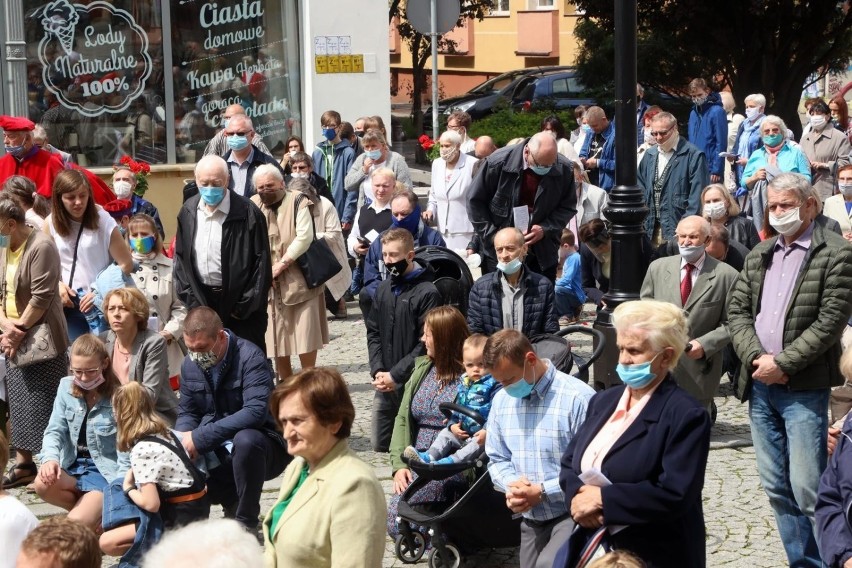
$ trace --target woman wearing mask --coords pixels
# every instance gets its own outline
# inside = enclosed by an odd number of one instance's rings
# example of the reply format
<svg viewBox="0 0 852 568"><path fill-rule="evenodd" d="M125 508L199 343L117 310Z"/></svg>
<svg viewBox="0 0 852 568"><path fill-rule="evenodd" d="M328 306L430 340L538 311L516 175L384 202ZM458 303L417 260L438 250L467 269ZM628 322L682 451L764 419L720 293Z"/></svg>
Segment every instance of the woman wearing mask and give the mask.
<svg viewBox="0 0 852 568"><path fill-rule="evenodd" d="M409 169L403 156L389 149L385 138L381 131L374 129L366 130L361 142L365 152L357 157L345 178L344 183L347 191L360 191L359 200L363 197L365 203L371 203L374 198L370 182L370 173L375 169L382 167L390 169L394 172L396 180L401 182L409 188L413 187Z"/></svg>
<svg viewBox="0 0 852 568"><path fill-rule="evenodd" d="M809 111L811 130L801 139L801 148L810 163L813 185L823 202L834 193L835 186L834 174L835 169L849 163L849 157L852 147L846 135L834 127L831 122L829 105L820 99L812 105Z"/></svg>
<svg viewBox="0 0 852 568"><path fill-rule="evenodd" d="M431 184L428 199L428 208L423 214L423 220L436 223L439 233L443 236L448 248L458 251L467 249L470 242L474 235L474 231L466 210L467 191L472 181L472 171L477 159L460 152L461 137L458 133L448 130L439 137L440 157L432 161Z"/></svg>
<svg viewBox="0 0 852 568"><path fill-rule="evenodd" d="M647 150L657 144L655 137L651 134L652 130L651 123L654 117L656 117L662 111L661 107L655 105L647 108L643 117L643 141L637 149L637 163L639 163Z"/></svg>
<svg viewBox="0 0 852 568"><path fill-rule="evenodd" d="M762 143L761 138L760 126L763 120L766 103L765 95L760 94L751 94L745 98L745 120L740 123L735 139L730 151L736 157L728 159L734 162L735 181L739 187L742 178L744 169L750 156Z"/></svg>
<svg viewBox="0 0 852 568"><path fill-rule="evenodd" d="M330 341L325 313L324 285L309 289L296 259L306 252L315 235L315 228L324 226L319 206L314 205L310 198L300 192L285 189L283 177L276 167L269 165L257 167L252 180L258 194L250 198L260 209L268 223L273 279L268 302L269 324L266 331L267 355L275 358L278 380L292 376L291 355L298 355L303 370L315 365L318 350Z"/></svg>
<svg viewBox="0 0 852 568"><path fill-rule="evenodd" d="M837 129L846 134L851 144L852 142L852 119L849 115L848 104L843 96L838 93L829 103L829 108L831 112L832 122Z"/></svg>
<svg viewBox="0 0 852 568"><path fill-rule="evenodd" d="M750 250L761 241L754 225L748 218L739 215L740 209L728 191L720 184L711 184L704 188L701 195L701 200L703 211L703 216L714 225L723 226L728 230L729 238L739 242Z"/></svg>
<svg viewBox="0 0 852 568"><path fill-rule="evenodd" d="M280 163L281 166L284 171L285 175L292 175L291 164L292 157L299 152L304 153L305 151L304 145L302 139L299 137L294 135L289 137L286 143L286 148L287 150Z"/></svg>
<svg viewBox="0 0 852 568"><path fill-rule="evenodd" d="M837 179L839 194L831 196L825 201L824 206L823 214L832 219L836 220L839 224L843 235L848 241L852 241L852 165L846 165L839 168L836 175Z"/></svg>

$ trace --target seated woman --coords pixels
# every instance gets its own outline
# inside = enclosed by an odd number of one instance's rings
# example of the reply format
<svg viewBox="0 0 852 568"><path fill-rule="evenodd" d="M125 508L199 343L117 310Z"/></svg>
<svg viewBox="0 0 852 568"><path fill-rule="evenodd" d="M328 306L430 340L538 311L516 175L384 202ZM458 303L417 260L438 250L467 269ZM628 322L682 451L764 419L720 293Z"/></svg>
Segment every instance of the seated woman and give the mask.
<svg viewBox="0 0 852 568"><path fill-rule="evenodd" d="M623 526L623 530L607 535L611 547L632 552L654 567L705 567L705 531L701 495L709 449L711 422L706 410L676 384L670 373L677 363L687 341L687 324L681 309L667 302L644 300L623 303L613 311L612 322L617 334L619 363L616 370L624 385L599 392L590 400L586 420L570 443L563 457L559 480L574 521L589 533L603 526ZM596 471L610 482L586 483L579 476Z"/></svg>
<svg viewBox="0 0 852 568"><path fill-rule="evenodd" d="M147 298L136 288L119 288L111 291L105 297L104 306L110 329L104 336L106 349L111 358L111 369L122 385L132 381L141 383L146 389L154 402L156 411L167 424L174 426L177 416L177 398L169 383L167 347L165 338L157 332L148 329L149 312Z"/></svg>
<svg viewBox="0 0 852 568"><path fill-rule="evenodd" d="M579 251L581 260L582 280L582 285L588 301L595 302L600 309L603 296L608 292L611 266L611 238L605 222L600 219L594 219L578 228L578 236L581 244ZM643 234L641 250L645 268L656 255L647 236Z"/></svg>
<svg viewBox="0 0 852 568"><path fill-rule="evenodd" d="M319 568L344 566L370 568L381 565L385 544L382 517L385 501L382 488L371 466L363 462L349 446L348 440L355 415L354 407L346 384L339 372L330 368L321 367L306 370L286 378L276 387L270 398L270 408L287 442L287 451L295 458L285 470L278 501L263 521L266 567L308 566Z"/></svg>
<svg viewBox="0 0 852 568"><path fill-rule="evenodd" d="M707 185L701 193L702 214L712 225L723 226L727 229L730 239L740 243L750 250L760 242L760 238L753 222L744 216L740 215L740 207L723 185L718 183Z"/></svg>
<svg viewBox="0 0 852 568"><path fill-rule="evenodd" d="M116 441L117 430L111 402L112 393L120 384L111 367L108 353L102 341L93 335L86 334L79 337L71 346L70 363L71 375L61 380L48 426L43 439L40 468L35 483L36 492L45 502L69 510L68 517L96 529L100 526L103 502L103 492L109 483L124 476L129 466L129 456L117 450Z"/></svg>
<svg viewBox="0 0 852 568"><path fill-rule="evenodd" d="M422 341L426 348L426 355L417 359L410 378L405 384L403 396L395 422L390 445L390 458L393 474L393 496L389 504L387 518L389 535L394 539L399 533L396 518L400 497L414 479L414 475L402 459L406 447L412 446L421 451L427 450L444 427L446 420L439 408L441 402L454 402L461 376L463 372L463 345L470 332L464 317L457 309L451 306L439 306L429 311L426 316ZM456 491L463 483L458 476L447 480L431 482L425 486L411 499L411 503L426 503L450 501L454 500Z"/></svg>

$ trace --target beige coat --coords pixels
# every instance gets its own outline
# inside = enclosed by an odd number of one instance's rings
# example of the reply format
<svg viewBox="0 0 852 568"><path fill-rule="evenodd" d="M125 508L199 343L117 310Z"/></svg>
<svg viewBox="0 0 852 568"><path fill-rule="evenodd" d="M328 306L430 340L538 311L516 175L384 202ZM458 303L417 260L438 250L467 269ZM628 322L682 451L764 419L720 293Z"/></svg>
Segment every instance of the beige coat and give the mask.
<svg viewBox="0 0 852 568"><path fill-rule="evenodd" d="M316 227L318 238L323 238L329 246L342 267L341 271L324 284L335 300L339 300L350 287L352 276L347 257L346 248L338 215L333 203L322 196L321 200L322 210L322 218Z"/></svg>
<svg viewBox="0 0 852 568"><path fill-rule="evenodd" d="M810 162L825 162L829 168L812 169L812 183L823 202L834 193L835 185L834 175L838 168L850 163L850 152L852 148L846 135L829 124L818 133L812 129L802 138L801 149Z"/></svg>
<svg viewBox="0 0 852 568"><path fill-rule="evenodd" d="M381 566L385 545L386 504L382 488L372 468L358 457L349 447L347 439L341 439L330 451L304 481L282 515L270 540L269 531L272 519L272 509L267 514L263 523L266 568L377 568ZM277 504L290 495L305 464L304 459L297 457L285 470Z"/></svg>
<svg viewBox="0 0 852 568"><path fill-rule="evenodd" d="M842 234L852 232L852 219L846 210L844 197L841 193L825 199L823 214L828 217L835 220L839 223Z"/></svg>

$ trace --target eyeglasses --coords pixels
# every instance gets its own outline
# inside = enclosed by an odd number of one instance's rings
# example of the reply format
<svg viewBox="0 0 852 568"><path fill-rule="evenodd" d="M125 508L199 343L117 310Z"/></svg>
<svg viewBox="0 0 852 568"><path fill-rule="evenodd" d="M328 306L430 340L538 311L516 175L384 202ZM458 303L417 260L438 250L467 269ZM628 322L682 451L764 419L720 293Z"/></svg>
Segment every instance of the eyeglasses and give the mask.
<svg viewBox="0 0 852 568"><path fill-rule="evenodd" d="M282 188L277 184L267 184L261 185L256 186L257 192L274 192L284 188Z"/></svg>
<svg viewBox="0 0 852 568"><path fill-rule="evenodd" d="M657 137L663 136L669 133L674 127L669 127L671 128L661 131L653 131L653 129L650 133L652 137Z"/></svg>
<svg viewBox="0 0 852 568"><path fill-rule="evenodd" d="M102 368L88 369L78 369L70 368L71 373L77 378L81 378L84 376L91 378L95 377L102 372Z"/></svg>
<svg viewBox="0 0 852 568"><path fill-rule="evenodd" d="M240 132L226 133L227 136L245 136L252 131L242 131Z"/></svg>
<svg viewBox="0 0 852 568"><path fill-rule="evenodd" d="M549 164L542 164L534 155L531 150L529 154L535 164L535 165L543 167L552 167L554 166L556 162L553 163L548 165Z"/></svg>

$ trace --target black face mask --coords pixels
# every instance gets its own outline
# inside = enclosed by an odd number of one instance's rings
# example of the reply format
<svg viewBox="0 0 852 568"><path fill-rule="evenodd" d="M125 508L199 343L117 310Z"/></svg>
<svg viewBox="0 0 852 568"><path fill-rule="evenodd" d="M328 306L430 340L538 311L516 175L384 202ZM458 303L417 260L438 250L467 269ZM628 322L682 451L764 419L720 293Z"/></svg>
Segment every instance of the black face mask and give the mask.
<svg viewBox="0 0 852 568"><path fill-rule="evenodd" d="M397 262L386 264L387 271L391 275L391 279L395 281L401 281L403 276L408 268L409 262L405 257Z"/></svg>
<svg viewBox="0 0 852 568"><path fill-rule="evenodd" d="M354 132L355 136L359 137L359 138L363 137L364 133L364 131L359 130L355 130Z"/></svg>

